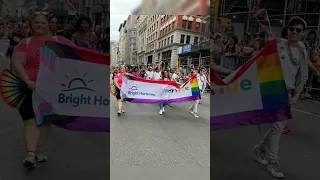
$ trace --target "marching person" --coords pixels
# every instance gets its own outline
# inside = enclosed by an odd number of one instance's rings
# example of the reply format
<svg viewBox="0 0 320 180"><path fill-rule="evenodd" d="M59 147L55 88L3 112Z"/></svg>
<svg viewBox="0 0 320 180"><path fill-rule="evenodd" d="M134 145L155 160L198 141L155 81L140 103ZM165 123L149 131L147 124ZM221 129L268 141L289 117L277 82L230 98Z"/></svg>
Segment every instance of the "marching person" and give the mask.
<svg viewBox="0 0 320 180"><path fill-rule="evenodd" d="M39 70L40 52L40 47L44 45L46 41L56 41L65 44L74 44L70 41L62 37L51 36L51 33L49 27L48 12L35 12L31 18L32 36L26 39L21 40L14 50L12 57L12 67L15 73L28 85L29 89L24 100L19 108L19 112L24 124L24 133L26 144L27 154L23 162L23 166L30 168L35 167L37 162L47 162L47 157L41 152L47 140L50 130L50 121L46 118L45 124L40 127L37 127L32 102L32 96L33 90L36 86L37 76Z"/></svg>
<svg viewBox="0 0 320 180"><path fill-rule="evenodd" d="M283 73L285 82L288 90L288 95L290 99L289 106L295 104L298 100L308 79L308 53L305 46L299 39L302 37L307 26L307 23L301 18L297 16L293 16L288 22L286 29L287 35L287 39L278 39L277 46L278 51L280 58ZM273 176L277 178L284 178L284 174L280 170L278 161L279 144L280 137L284 128L288 121L281 121L279 122L271 123L270 129L260 143L253 147L253 152L254 152L256 161L263 165L267 165L267 172Z"/></svg>
<svg viewBox="0 0 320 180"><path fill-rule="evenodd" d="M197 76L198 85L201 93L201 95L205 92L207 83L207 79L205 73L206 71L204 67L203 67L199 69ZM198 108L198 107L200 100L195 100L189 108L189 111L195 118L199 118L198 114L197 116Z"/></svg>
<svg viewBox="0 0 320 180"><path fill-rule="evenodd" d="M124 108L124 103L122 101L120 93L123 79L123 77L126 73L127 74L125 65L121 65L120 68L120 73L117 74L114 78L114 85L115 85L117 89L116 88L116 93L117 105L118 109L117 113L119 116L123 113L125 113Z"/></svg>

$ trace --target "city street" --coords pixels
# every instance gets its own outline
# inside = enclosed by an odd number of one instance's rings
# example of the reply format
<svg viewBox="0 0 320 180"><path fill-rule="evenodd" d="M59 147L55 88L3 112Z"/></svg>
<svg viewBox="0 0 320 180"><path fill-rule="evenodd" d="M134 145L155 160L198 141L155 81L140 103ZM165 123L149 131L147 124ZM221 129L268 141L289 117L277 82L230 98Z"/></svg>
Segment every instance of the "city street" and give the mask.
<svg viewBox="0 0 320 180"><path fill-rule="evenodd" d="M282 135L280 142L280 169L285 173L285 179L292 180L320 180L319 167L320 155L319 157L320 145L319 141L320 135L319 127L320 129L320 103L307 100L303 100L296 105L292 111L294 118L288 122L292 132L288 135ZM260 135L257 126L247 127L230 130L211 132L211 178L221 180L238 180L242 179L249 180L271 180L275 179L265 172L264 166L259 164L254 161L251 149L260 139ZM263 125L263 135L268 129L268 125Z"/></svg>
<svg viewBox="0 0 320 180"><path fill-rule="evenodd" d="M172 104L172 107L166 107L166 111L163 115L159 115L159 106L155 104L133 104L126 102L125 107L126 113L119 117L117 116L116 99L112 96L111 101L112 103L110 112L111 116L111 178L115 172L119 175L126 173L115 171L113 169L121 168L131 166L136 166L136 168L151 167L160 167L159 174L162 179L168 179L173 180L175 176L169 176L171 170L179 167L177 172L183 171L186 176L186 180L196 179L205 180L209 179L210 175L209 171L210 161L210 146L209 123L210 108L208 94L205 94L199 106L199 112L200 118L196 119L188 112L189 102L178 104ZM147 178L142 174L137 174L129 179L136 179ZM162 172L161 168L171 167L169 170L164 169ZM190 172L191 167L196 167ZM150 174L149 179L153 179ZM199 173L198 177L194 176Z"/></svg>
<svg viewBox="0 0 320 180"><path fill-rule="evenodd" d="M38 163L36 168L32 171L26 170L22 165L22 161L26 153L25 149L23 133L23 123L17 111L4 105L2 98L0 101L0 160L0 180L55 180L59 179L64 180L70 179L85 180L94 177L95 180L106 180L109 176L109 165L110 159L109 154L110 150L109 143L109 133L85 133L68 131L55 127L53 127L44 153L48 156L48 163ZM8 67L8 61L4 56L8 45L8 41L0 40L0 69Z"/></svg>

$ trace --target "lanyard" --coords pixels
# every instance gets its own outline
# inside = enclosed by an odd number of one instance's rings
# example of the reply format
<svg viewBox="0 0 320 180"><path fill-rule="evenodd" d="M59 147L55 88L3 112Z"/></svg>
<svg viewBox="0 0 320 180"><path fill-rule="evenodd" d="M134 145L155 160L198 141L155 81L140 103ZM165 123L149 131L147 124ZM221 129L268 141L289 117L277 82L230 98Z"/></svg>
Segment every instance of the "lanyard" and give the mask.
<svg viewBox="0 0 320 180"><path fill-rule="evenodd" d="M290 54L290 59L294 65L298 66L299 64L300 66L300 62L299 61L294 55L291 48L287 42L286 46L287 45L288 50Z"/></svg>

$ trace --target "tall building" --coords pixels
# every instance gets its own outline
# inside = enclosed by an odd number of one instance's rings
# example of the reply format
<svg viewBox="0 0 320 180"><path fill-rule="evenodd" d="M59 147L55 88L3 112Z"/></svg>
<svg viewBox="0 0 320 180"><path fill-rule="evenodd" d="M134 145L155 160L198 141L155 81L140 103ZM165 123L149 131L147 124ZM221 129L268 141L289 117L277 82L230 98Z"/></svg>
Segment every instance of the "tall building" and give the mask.
<svg viewBox="0 0 320 180"><path fill-rule="evenodd" d="M159 22L160 23L159 28L159 32L157 48L156 53L157 51L158 57L157 62L162 59L162 65L166 68L175 68L177 62L179 58L178 53L179 55L178 49L183 46L188 45L193 45L197 46L202 39L205 40L205 36L202 34L205 34L208 26L208 21L204 20L204 16L193 15L187 16L189 15L161 15ZM188 66L187 62L185 66Z"/></svg>
<svg viewBox="0 0 320 180"><path fill-rule="evenodd" d="M111 67L115 67L115 66L119 65L118 52L119 54L119 42L115 41L111 41L110 44L111 54L110 52L111 56Z"/></svg>
<svg viewBox="0 0 320 180"><path fill-rule="evenodd" d="M137 60L137 47L136 43L137 39L137 16L133 15L129 15L127 19L127 23L126 28L127 31L126 36L127 34L126 42L125 61L128 63L126 64L134 65L138 65Z"/></svg>
<svg viewBox="0 0 320 180"><path fill-rule="evenodd" d="M146 51L147 65L149 66L153 66L159 62L159 57L157 57L156 49L157 47L159 33L160 21L160 15L148 15L147 18L147 25L146 40L147 42Z"/></svg>
<svg viewBox="0 0 320 180"><path fill-rule="evenodd" d="M146 15L141 15L137 16L137 31L138 35L137 40L137 52L138 64L140 69L145 68L143 69L147 68L147 59L145 54L146 50L147 28L147 22L148 16Z"/></svg>
<svg viewBox="0 0 320 180"><path fill-rule="evenodd" d="M119 64L124 64L129 62L125 62L126 43L127 38L126 33L127 33L126 28L127 21L126 20L122 23L121 23L118 30L120 35L119 40L119 50L118 57L119 61L118 59Z"/></svg>

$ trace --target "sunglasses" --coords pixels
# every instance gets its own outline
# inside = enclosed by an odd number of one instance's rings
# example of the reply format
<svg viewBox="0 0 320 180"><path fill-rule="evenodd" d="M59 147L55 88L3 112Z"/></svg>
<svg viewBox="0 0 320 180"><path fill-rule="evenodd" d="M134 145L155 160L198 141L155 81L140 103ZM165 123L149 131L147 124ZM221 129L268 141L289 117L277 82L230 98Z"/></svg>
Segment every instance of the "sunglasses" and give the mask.
<svg viewBox="0 0 320 180"><path fill-rule="evenodd" d="M302 32L302 29L298 28L295 28L291 27L289 28L290 32L292 32L296 31L298 33Z"/></svg>
<svg viewBox="0 0 320 180"><path fill-rule="evenodd" d="M38 14L46 15L46 17L49 13L48 12L38 11L33 13L35 14L33 15L40 15Z"/></svg>

